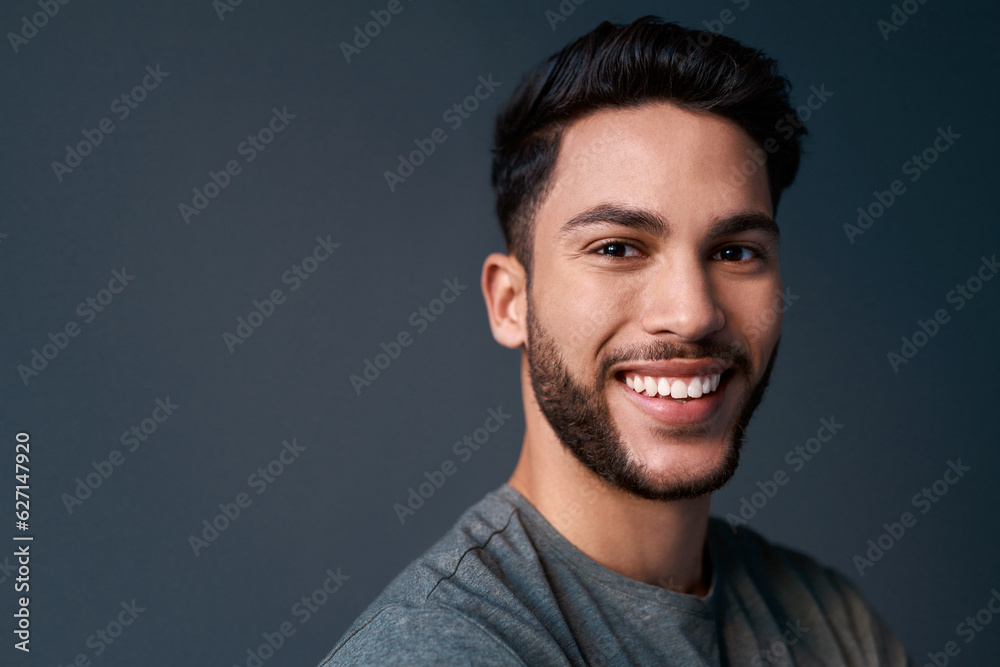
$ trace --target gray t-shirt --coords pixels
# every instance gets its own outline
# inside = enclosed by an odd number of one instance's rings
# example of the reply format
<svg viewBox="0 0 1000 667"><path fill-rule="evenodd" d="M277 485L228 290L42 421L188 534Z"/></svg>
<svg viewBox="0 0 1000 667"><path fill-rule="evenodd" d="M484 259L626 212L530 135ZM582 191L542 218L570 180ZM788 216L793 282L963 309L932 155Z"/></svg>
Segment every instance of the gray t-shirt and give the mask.
<svg viewBox="0 0 1000 667"><path fill-rule="evenodd" d="M703 598L636 581L605 568L573 546L517 491L505 484L471 507L439 542L400 573L352 625L321 665L680 665L910 665L902 645L845 577L802 554L771 544L746 527L734 531L720 519L710 519L707 542L711 581L709 593Z"/></svg>

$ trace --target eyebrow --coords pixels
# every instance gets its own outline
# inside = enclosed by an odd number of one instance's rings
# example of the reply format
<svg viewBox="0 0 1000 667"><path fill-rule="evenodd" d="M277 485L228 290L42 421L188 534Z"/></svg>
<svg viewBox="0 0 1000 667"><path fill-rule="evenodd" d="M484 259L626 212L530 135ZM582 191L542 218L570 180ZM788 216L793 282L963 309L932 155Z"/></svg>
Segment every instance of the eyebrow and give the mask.
<svg viewBox="0 0 1000 667"><path fill-rule="evenodd" d="M580 229L595 225L612 224L624 226L658 236L668 236L670 232L670 223L653 211L621 204L603 203L592 207L574 216L563 224L558 234L561 237L571 234ZM714 220L708 232L708 238L713 239L756 230L761 231L778 239L780 235L779 227L772 217L759 211L742 211Z"/></svg>

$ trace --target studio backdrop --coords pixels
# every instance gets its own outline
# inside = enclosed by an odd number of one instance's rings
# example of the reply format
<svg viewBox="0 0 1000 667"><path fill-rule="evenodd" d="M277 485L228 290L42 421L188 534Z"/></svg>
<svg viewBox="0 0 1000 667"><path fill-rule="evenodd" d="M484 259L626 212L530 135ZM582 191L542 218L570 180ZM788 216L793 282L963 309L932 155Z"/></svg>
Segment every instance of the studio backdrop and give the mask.
<svg viewBox="0 0 1000 667"><path fill-rule="evenodd" d="M0 442L0 577L4 665L315 665L388 581L443 534L464 509L509 478L523 437L518 353L493 342L478 282L484 256L503 249L488 179L494 114L528 68L605 20L625 23L647 14L736 38L776 58L790 81L797 119L809 128L802 169L780 204L783 336L769 391L750 428L738 474L713 500L713 513L812 556L852 578L921 664L986 665L1000 655L1000 516L997 331L1000 327L996 28L1000 15L995 3L930 0L769 1L427 0L106 2L10 0L0 10L0 165Z"/></svg>

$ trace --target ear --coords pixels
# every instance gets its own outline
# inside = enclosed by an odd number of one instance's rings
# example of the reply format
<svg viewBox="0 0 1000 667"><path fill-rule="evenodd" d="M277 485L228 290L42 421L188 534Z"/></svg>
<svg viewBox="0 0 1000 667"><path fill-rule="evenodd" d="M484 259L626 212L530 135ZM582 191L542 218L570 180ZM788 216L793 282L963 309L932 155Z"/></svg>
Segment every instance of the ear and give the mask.
<svg viewBox="0 0 1000 667"><path fill-rule="evenodd" d="M505 347L514 348L522 347L527 338L526 309L526 276L523 266L514 258L505 254L493 253L486 258L482 269L481 286L488 313L491 330L496 341Z"/></svg>

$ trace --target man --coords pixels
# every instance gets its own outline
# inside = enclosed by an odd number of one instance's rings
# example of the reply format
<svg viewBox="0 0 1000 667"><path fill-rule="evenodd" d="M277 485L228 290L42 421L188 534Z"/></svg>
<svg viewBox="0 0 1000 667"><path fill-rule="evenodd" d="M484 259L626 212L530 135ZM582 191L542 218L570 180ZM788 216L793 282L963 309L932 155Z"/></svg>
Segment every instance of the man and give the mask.
<svg viewBox="0 0 1000 667"><path fill-rule="evenodd" d="M470 508L439 543L399 575L344 635L324 664L626 665L907 664L904 649L847 579L805 556L770 544L749 529L735 529L709 516L711 493L732 478L746 425L763 396L777 351L781 324L774 297L782 293L774 212L781 193L796 176L802 127L787 103L788 84L770 59L723 36L708 36L648 16L624 27L605 23L530 72L497 117L493 171L499 216L510 255L490 254L483 268L482 285L494 338L504 346L522 349L522 383L526 428L521 455L510 481Z"/></svg>

